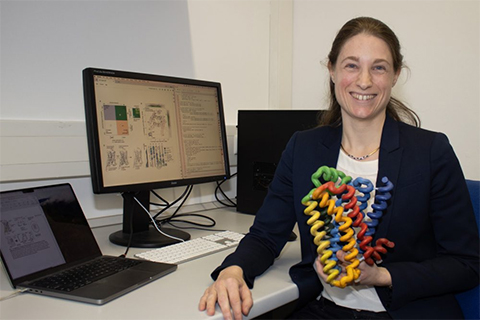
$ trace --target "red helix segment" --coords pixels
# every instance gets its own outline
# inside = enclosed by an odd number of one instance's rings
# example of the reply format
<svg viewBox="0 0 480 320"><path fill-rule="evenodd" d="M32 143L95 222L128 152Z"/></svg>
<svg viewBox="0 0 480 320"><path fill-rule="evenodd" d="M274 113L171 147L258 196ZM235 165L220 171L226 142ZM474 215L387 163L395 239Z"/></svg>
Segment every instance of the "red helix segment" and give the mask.
<svg viewBox="0 0 480 320"><path fill-rule="evenodd" d="M373 240L373 236L365 236L368 229L367 225L364 221L364 216L357 204L357 199L355 196L355 188L349 184L347 187L347 192L341 196L342 202L346 202L344 205L345 210L352 210L346 215L354 220L353 227L358 227L361 229L357 234L357 238L359 242L359 246L362 251L366 263L371 266L376 262L374 261L381 262L382 259L380 253L384 254L388 253L385 247L392 248L394 247L394 243L385 238L378 239L373 247L371 244Z"/></svg>
<svg viewBox="0 0 480 320"><path fill-rule="evenodd" d="M356 189L349 184L347 188L348 192L342 195L342 202L346 202L343 207L347 210L352 210L346 215L349 217L356 220L352 223L354 227L360 227L360 230L357 234L357 238L359 242L359 247L363 252L363 256L367 264L373 265L374 261L370 258L375 251L370 244L374 238L370 236L364 236L368 229L368 227L363 221L364 217L362 212L357 204L357 199L355 195Z"/></svg>
<svg viewBox="0 0 480 320"><path fill-rule="evenodd" d="M387 249L384 247L392 248L395 246L394 242L392 242L385 238L381 238L377 240L375 244L374 251L372 254L373 257L376 261L381 262L381 257L379 253L385 254L387 253Z"/></svg>
<svg viewBox="0 0 480 320"><path fill-rule="evenodd" d="M314 190L312 194L312 198L314 199L318 199L322 196L325 191L329 191L330 194L336 194L334 195L342 194L347 189L347 185L345 184L339 185L341 186L336 187L334 182L332 180L321 185Z"/></svg>

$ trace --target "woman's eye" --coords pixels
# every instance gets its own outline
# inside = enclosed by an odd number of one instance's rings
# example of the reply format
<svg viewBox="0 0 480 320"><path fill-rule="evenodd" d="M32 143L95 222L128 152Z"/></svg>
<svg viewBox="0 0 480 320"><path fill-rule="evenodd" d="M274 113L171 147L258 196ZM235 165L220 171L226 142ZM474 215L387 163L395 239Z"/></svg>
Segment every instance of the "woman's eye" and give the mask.
<svg viewBox="0 0 480 320"><path fill-rule="evenodd" d="M386 68L383 66L376 66L375 65L374 70L379 71L386 71Z"/></svg>
<svg viewBox="0 0 480 320"><path fill-rule="evenodd" d="M346 64L346 68L351 69L357 68L356 67L356 65L352 63L348 63L350 64Z"/></svg>

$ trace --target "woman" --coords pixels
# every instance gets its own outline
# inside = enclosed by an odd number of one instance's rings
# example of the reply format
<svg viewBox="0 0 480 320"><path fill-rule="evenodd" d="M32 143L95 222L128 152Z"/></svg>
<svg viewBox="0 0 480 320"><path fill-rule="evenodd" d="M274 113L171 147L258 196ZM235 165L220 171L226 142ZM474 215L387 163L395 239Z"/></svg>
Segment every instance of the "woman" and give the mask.
<svg viewBox="0 0 480 320"><path fill-rule="evenodd" d="M453 294L477 286L479 277L479 239L472 207L460 165L445 135L418 128L418 119L415 113L391 96L391 91L399 76L403 65L398 39L388 26L375 19L361 17L347 22L338 33L329 56L331 103L318 128L294 134L285 150L266 198L249 232L233 254L227 257L223 263L211 276L217 280L205 292L198 307L212 316L217 302L225 318L242 319L242 314L247 315L252 305L251 289L255 277L267 270L284 246L293 227L297 221L301 239L302 261L290 269L290 276L299 288L298 310L291 318L341 319L348 318L462 318L462 314ZM311 176L321 166L335 168L353 178L364 177L381 187L383 177L387 177L394 185L388 205L374 235L374 241L385 237L396 245L372 265L362 260L357 268L360 272L357 279L343 288L330 286L310 234L302 200L313 188ZM336 255L344 273L345 251L339 250Z"/></svg>

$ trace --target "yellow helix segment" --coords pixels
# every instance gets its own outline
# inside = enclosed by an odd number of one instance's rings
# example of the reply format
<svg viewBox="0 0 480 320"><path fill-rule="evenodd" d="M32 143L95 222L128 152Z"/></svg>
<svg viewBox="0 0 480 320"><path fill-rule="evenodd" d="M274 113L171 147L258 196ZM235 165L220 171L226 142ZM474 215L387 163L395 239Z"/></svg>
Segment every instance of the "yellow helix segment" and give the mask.
<svg viewBox="0 0 480 320"><path fill-rule="evenodd" d="M357 258L359 252L356 247L356 240L354 236L355 232L351 227L352 223L352 219L344 215L343 214L343 207L337 207L342 208L341 213L335 215L335 221L338 223L344 222L338 227L339 231L344 233L340 238L340 242L347 242L342 248L343 251L347 253L344 258L344 259L350 263L346 267L346 271L347 275L342 277L339 281L337 279L330 284L341 288L345 288L349 284L358 279L361 273L361 272L358 268L360 262Z"/></svg>
<svg viewBox="0 0 480 320"><path fill-rule="evenodd" d="M330 240L322 240L327 234L326 230L319 231L319 229L324 228L325 222L319 219L321 215L319 211L315 210L318 205L318 201L308 201L306 202L302 203L308 207L304 209L304 213L311 217L307 220L307 224L311 226L310 231L311 234L314 238L313 242L317 247L317 252L324 267L323 270L328 276L327 280L329 283L335 279L339 275L339 270L335 268L336 264L336 260L328 260L333 255L333 251L327 249L330 245ZM324 197L328 198L328 193L326 193Z"/></svg>
<svg viewBox="0 0 480 320"><path fill-rule="evenodd" d="M305 199L301 202L307 207L304 211L305 214L310 216L306 223L311 226L310 232L314 238L313 242L317 247L317 252L321 262L324 267L323 272L328 275L327 282L332 285L342 288L344 288L360 277L361 272L358 268L360 262L357 258L358 252L356 245L355 233L352 227L352 219L344 214L344 206L335 206L335 200L331 199L330 193L337 194L342 192L335 193L335 188L332 181L311 191L308 197L310 200ZM318 210L314 210L318 207L321 208L327 208L327 214L333 217L339 226L338 229L341 234L340 241L345 244L341 249L346 253L345 257L345 261L349 263L345 268L346 275L337 280L340 273L336 260L330 260L334 251L328 250L330 243L329 239L324 240L325 237L331 237L325 230L319 231L326 223L320 219L321 214Z"/></svg>

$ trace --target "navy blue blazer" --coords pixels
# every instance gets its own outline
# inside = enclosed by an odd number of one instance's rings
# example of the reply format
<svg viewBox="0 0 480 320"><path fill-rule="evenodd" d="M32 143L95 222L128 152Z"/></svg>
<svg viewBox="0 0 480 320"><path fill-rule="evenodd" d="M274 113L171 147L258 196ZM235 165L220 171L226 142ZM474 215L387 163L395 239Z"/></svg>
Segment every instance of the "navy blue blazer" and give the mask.
<svg viewBox="0 0 480 320"><path fill-rule="evenodd" d="M379 157L379 168L377 186L381 185L381 178L385 176L395 185L389 205L377 228L374 239L384 237L394 242L396 246L383 256L382 266L388 269L392 277L392 287L375 287L383 304L393 318L412 318L459 319L463 315L453 294L476 286L479 282L479 236L465 179L458 160L446 136L398 122L387 116L383 129ZM313 267L316 251L301 200L314 187L310 177L320 166L336 167L342 135L342 128L321 127L295 133L287 144L264 202L257 214L253 225L235 252L227 257L221 266L212 273L214 280L223 268L236 264L243 269L246 283L253 288L254 278L268 269L279 255L294 225L298 223L301 245L302 261L290 269L290 276L299 288L299 307L316 298L322 290L322 286Z"/></svg>

